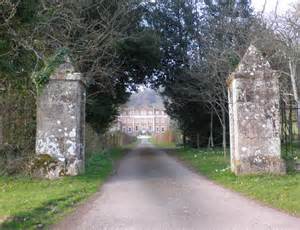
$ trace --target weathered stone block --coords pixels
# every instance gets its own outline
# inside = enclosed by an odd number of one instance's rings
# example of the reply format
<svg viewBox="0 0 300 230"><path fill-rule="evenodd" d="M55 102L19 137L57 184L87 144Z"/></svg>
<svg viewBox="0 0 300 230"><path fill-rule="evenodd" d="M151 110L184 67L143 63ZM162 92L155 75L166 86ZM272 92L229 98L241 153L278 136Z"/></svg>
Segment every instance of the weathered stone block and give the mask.
<svg viewBox="0 0 300 230"><path fill-rule="evenodd" d="M281 157L280 124L279 101L279 88L278 77L276 73L270 69L269 63L264 59L260 53L254 46L250 46L236 71L232 74L228 80L229 88L229 105L230 127L231 159L231 170L237 174L251 174L264 173L281 174L285 173L285 165Z"/></svg>
<svg viewBox="0 0 300 230"><path fill-rule="evenodd" d="M85 148L84 144L85 116L85 104L86 98L85 85L80 74L75 72L74 69L70 63L65 64L60 66L56 72L51 77L49 82L43 90L38 99L37 108L37 126L36 153L39 155L48 155L57 160L59 167L49 167L55 169L59 168L59 172L62 164L65 169L64 175L76 175L84 171L84 162ZM50 171L48 176L52 178L59 174Z"/></svg>

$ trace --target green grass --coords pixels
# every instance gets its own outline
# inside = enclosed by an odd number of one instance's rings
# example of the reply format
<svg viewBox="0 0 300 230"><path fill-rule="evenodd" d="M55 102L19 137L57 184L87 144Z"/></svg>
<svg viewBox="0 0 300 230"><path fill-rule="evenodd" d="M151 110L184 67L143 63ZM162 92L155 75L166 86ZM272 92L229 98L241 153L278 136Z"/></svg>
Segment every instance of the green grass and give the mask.
<svg viewBox="0 0 300 230"><path fill-rule="evenodd" d="M222 151L181 149L176 153L179 157L181 159L185 161L198 171L205 175L209 178L226 187L241 193L251 198L255 199L275 208L282 210L295 215L300 216L300 200L299 196L300 192L300 174L293 173L283 176L262 175L256 176L235 176L230 170L230 162L229 157L224 158Z"/></svg>
<svg viewBox="0 0 300 230"><path fill-rule="evenodd" d="M157 141L154 139L150 139L150 143L157 147L158 148L174 148L178 147L176 145L176 143L171 142L167 142Z"/></svg>
<svg viewBox="0 0 300 230"><path fill-rule="evenodd" d="M137 144L138 146L138 141L135 141L129 144L123 145L122 144L122 148L127 149L132 149L136 148Z"/></svg>
<svg viewBox="0 0 300 230"><path fill-rule="evenodd" d="M158 148L176 148L176 144L172 143L165 142L161 142L159 143L153 143L153 145L154 145Z"/></svg>
<svg viewBox="0 0 300 230"><path fill-rule="evenodd" d="M14 178L10 177L0 177L0 224L0 229L29 229L44 228L58 221L67 213L74 209L74 205L85 200L94 193L98 191L99 187L112 172L113 168L113 162L121 157L122 153L122 149L116 149L92 155L86 166L86 173L82 175L74 177L67 177L53 181L47 180L35 179L23 177Z"/></svg>

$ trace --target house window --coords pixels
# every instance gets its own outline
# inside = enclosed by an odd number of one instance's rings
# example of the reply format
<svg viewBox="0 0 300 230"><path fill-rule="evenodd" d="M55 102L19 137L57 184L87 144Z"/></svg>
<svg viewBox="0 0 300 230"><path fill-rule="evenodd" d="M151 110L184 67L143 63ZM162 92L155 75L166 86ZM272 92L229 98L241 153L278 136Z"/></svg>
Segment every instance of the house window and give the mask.
<svg viewBox="0 0 300 230"><path fill-rule="evenodd" d="M136 126L136 131L138 131L138 126Z"/></svg>
<svg viewBox="0 0 300 230"><path fill-rule="evenodd" d="M128 132L131 133L132 131L132 129L130 128L128 128Z"/></svg>
<svg viewBox="0 0 300 230"><path fill-rule="evenodd" d="M163 126L161 130L163 131L161 132L165 132L165 128Z"/></svg>

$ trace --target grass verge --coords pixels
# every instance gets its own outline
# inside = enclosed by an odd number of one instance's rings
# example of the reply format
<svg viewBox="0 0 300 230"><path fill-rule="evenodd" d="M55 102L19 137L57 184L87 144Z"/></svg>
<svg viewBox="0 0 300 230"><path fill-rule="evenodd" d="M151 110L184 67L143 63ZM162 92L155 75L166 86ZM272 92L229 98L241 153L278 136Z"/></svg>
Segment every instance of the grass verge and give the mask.
<svg viewBox="0 0 300 230"><path fill-rule="evenodd" d="M67 213L74 209L74 205L85 200L94 193L98 191L99 187L112 172L114 161L120 158L123 152L121 149L114 149L104 152L95 154L87 161L86 168L86 173L82 175L74 177L67 177L53 181L47 180L35 179L23 177L0 177L0 229L43 229L52 224L58 221Z"/></svg>
<svg viewBox="0 0 300 230"><path fill-rule="evenodd" d="M300 216L300 201L299 197L300 191L300 174L293 173L283 176L262 175L256 176L235 176L230 170L230 162L229 157L224 158L222 151L206 150L179 149L176 154L180 159L186 162L190 165L197 171L220 184L226 187L241 193L251 198L255 199L275 208L279 209L294 215Z"/></svg>
<svg viewBox="0 0 300 230"><path fill-rule="evenodd" d="M175 143L171 142L166 142L156 141L153 139L151 139L150 142L152 144L158 148L175 148L177 147Z"/></svg>

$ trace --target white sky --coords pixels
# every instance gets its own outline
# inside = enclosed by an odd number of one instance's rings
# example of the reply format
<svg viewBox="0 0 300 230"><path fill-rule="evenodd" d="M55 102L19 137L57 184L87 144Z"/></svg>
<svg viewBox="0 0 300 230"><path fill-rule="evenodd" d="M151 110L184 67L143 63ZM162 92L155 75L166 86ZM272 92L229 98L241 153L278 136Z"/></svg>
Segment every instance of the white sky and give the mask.
<svg viewBox="0 0 300 230"><path fill-rule="evenodd" d="M300 0L278 0L278 14L281 14L285 12L286 10L290 8L290 6ZM266 8L265 12L268 13L274 12L275 10L277 0L266 0L267 1ZM260 11L264 8L263 7L265 0L256 0L252 0L252 4L256 10L256 11Z"/></svg>

